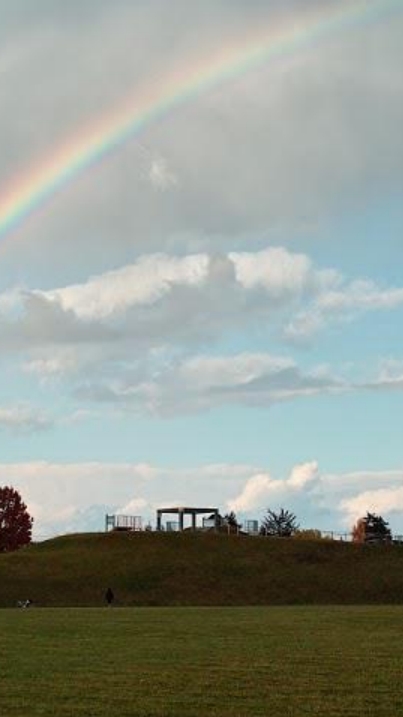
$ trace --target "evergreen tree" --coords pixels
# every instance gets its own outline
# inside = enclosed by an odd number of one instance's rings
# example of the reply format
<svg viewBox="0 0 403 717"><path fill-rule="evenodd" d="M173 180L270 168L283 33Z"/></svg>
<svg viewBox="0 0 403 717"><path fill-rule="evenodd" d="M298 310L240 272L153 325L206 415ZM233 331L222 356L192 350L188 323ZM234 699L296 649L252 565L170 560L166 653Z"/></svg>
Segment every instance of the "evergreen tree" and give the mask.
<svg viewBox="0 0 403 717"><path fill-rule="evenodd" d="M269 509L268 508L266 516L263 519L260 532L264 535L276 537L292 537L299 528L295 514L281 508L279 514Z"/></svg>
<svg viewBox="0 0 403 717"><path fill-rule="evenodd" d="M390 543L392 539L391 531L387 522L380 516L367 512L366 516L358 520L353 529L353 542L366 543Z"/></svg>

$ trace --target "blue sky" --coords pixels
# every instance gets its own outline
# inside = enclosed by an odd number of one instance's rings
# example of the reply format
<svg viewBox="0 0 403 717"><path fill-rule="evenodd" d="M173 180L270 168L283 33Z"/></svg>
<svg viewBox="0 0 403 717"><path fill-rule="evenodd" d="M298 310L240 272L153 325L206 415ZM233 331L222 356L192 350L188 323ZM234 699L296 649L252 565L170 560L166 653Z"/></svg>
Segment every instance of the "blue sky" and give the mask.
<svg viewBox="0 0 403 717"><path fill-rule="evenodd" d="M291 507L304 527L346 531L367 509L381 513L396 532L403 532L403 461L401 443L403 364L402 120L402 12L337 33L293 56L291 62L268 63L203 94L148 127L96 167L84 173L13 234L3 238L0 248L0 439L1 443L0 482L20 489L34 517L37 538L77 530L102 529L105 511L129 512L154 522L155 509L163 504L215 504L224 512L234 508L241 519L261 517L266 508ZM0 0L1 192L65 140L155 81L162 86L168 73L205 61L222 47L292 22L296 25L320 7L314 0L279 2L171 0L169 14L164 0L68 3L37 1L33 13L24 2ZM349 3L328 0L329 12Z"/></svg>

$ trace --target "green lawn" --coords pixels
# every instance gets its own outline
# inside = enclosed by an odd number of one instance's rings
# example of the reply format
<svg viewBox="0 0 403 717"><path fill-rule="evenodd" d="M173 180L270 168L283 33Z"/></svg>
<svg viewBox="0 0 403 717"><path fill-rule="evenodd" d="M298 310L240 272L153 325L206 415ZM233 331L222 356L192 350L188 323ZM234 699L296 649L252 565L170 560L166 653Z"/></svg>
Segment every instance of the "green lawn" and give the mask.
<svg viewBox="0 0 403 717"><path fill-rule="evenodd" d="M0 713L2 717L65 716L77 717L214 716L248 717L288 715L355 716L371 715L393 717L403 714L403 607L251 607L245 608L36 609L24 610L4 610L0 612Z"/></svg>

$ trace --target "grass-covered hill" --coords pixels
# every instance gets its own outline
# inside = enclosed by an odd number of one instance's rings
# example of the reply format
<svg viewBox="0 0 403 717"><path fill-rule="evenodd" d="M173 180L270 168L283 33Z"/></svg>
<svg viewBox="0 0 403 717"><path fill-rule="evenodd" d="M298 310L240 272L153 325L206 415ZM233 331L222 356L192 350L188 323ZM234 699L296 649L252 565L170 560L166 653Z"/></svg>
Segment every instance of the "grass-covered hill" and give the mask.
<svg viewBox="0 0 403 717"><path fill-rule="evenodd" d="M11 553L0 555L0 606L12 606L19 600L29 598L40 606L98 606L103 604L105 589L111 585L119 605L211 605L403 603L403 546L362 546L339 542L257 538L207 534L108 533L64 536Z"/></svg>

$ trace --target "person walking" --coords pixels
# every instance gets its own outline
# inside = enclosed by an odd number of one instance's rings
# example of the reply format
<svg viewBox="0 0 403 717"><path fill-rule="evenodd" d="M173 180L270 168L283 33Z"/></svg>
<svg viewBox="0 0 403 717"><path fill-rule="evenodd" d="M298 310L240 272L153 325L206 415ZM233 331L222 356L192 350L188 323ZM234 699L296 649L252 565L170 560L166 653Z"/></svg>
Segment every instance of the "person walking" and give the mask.
<svg viewBox="0 0 403 717"><path fill-rule="evenodd" d="M105 599L109 607L111 607L114 600L114 594L111 588L109 587L108 587L105 594Z"/></svg>

